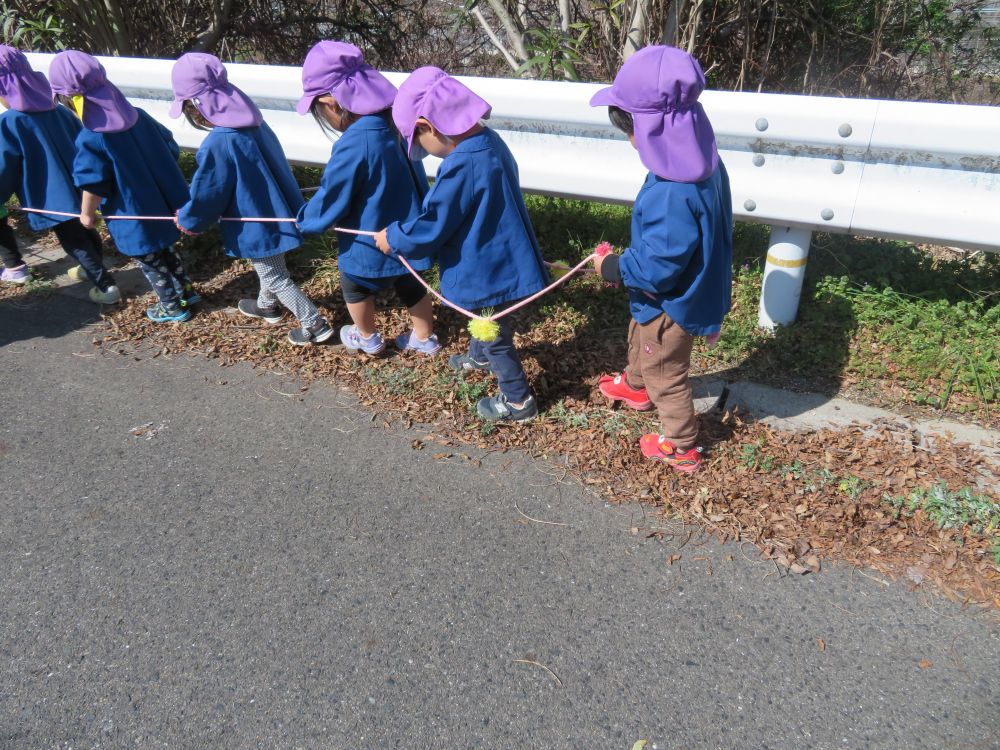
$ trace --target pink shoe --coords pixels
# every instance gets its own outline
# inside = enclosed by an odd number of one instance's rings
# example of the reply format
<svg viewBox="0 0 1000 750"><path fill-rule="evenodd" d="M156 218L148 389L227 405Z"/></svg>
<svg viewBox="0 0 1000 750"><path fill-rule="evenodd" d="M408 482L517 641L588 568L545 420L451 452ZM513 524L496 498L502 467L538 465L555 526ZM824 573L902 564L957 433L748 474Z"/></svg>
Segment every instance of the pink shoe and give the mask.
<svg viewBox="0 0 1000 750"><path fill-rule="evenodd" d="M627 383L624 373L620 373L613 376L602 376L599 381L598 386L601 393L607 398L613 401L621 401L631 408L640 411L647 411L652 409L653 405L645 388L637 389L633 388Z"/></svg>
<svg viewBox="0 0 1000 750"><path fill-rule="evenodd" d="M0 274L0 281L9 283L20 284L25 284L31 279L31 275L27 265L23 264L14 268L4 268Z"/></svg>
<svg viewBox="0 0 1000 750"><path fill-rule="evenodd" d="M641 437L639 444L642 454L647 458L665 463L676 471L687 473L694 473L700 468L702 461L700 447L694 447L683 453L677 451L676 447L661 435L655 434L646 434Z"/></svg>

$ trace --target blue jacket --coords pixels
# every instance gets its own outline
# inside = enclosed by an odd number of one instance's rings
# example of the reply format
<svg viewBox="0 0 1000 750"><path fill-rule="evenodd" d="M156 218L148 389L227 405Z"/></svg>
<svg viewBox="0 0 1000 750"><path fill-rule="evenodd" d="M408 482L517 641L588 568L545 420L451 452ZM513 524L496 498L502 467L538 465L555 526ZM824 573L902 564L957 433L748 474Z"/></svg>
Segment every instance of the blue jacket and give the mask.
<svg viewBox="0 0 1000 750"><path fill-rule="evenodd" d="M179 149L170 131L158 123L140 108L137 122L130 129L116 133L100 133L83 128L77 136L73 175L76 187L103 197L101 209L104 216L128 215L172 216L188 200L188 185L177 163ZM171 221L137 221L119 220L106 223L119 251L128 256L144 255L168 247L178 240L180 233Z"/></svg>
<svg viewBox="0 0 1000 750"><path fill-rule="evenodd" d="M618 261L621 278L629 294L631 315L639 324L649 322L664 312L689 333L700 336L718 332L731 304L732 233L733 227L732 205L728 175L722 162L710 177L699 183L682 183L669 181L650 173L636 198L631 225L631 246L624 251Z"/></svg>
<svg viewBox="0 0 1000 750"><path fill-rule="evenodd" d="M215 127L208 135L197 153L197 169L192 179L189 202L179 211L178 222L189 231L203 231L222 217L294 217L304 201L278 140L265 122L258 127L240 128ZM302 239L293 222L228 222L220 222L225 252L233 257L248 258L266 257L286 252L300 246Z"/></svg>
<svg viewBox="0 0 1000 750"><path fill-rule="evenodd" d="M381 230L393 221L410 219L419 213L422 199L429 189L422 163L409 161L398 136L386 115L368 115L360 118L348 128L334 145L318 191L298 212L299 229L305 234L321 233L334 226L373 231ZM354 277L379 278L399 276L408 273L397 260L378 251L372 237L338 233L339 265L342 272ZM422 258L411 263L416 270L424 270L432 266L431 258Z"/></svg>
<svg viewBox="0 0 1000 750"><path fill-rule="evenodd" d="M0 201L4 202L15 192L21 206L80 214L80 193L74 186L72 176L74 152L74 140L82 127L80 121L64 107L58 105L52 110L28 113L10 109L0 114ZM40 231L68 221L70 217L28 213L28 221L33 230Z"/></svg>
<svg viewBox="0 0 1000 750"><path fill-rule="evenodd" d="M481 132L465 139L442 161L433 186L424 199L421 214L410 220L388 225L388 241L393 249L408 258L436 257L440 268L441 292L449 300L468 309L479 309L521 299L543 288L549 278L520 190L517 166L507 146L495 132L485 127Z"/></svg>

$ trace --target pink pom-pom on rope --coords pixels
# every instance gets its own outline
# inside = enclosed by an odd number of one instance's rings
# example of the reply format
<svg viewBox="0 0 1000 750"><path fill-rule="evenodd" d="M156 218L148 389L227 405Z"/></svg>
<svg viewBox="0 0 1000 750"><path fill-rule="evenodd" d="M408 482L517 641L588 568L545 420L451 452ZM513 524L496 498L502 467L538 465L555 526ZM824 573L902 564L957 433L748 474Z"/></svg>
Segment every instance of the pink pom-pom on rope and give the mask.
<svg viewBox="0 0 1000 750"><path fill-rule="evenodd" d="M614 250L613 246L608 242L601 242L596 246L593 253L599 257L603 257L611 254Z"/></svg>

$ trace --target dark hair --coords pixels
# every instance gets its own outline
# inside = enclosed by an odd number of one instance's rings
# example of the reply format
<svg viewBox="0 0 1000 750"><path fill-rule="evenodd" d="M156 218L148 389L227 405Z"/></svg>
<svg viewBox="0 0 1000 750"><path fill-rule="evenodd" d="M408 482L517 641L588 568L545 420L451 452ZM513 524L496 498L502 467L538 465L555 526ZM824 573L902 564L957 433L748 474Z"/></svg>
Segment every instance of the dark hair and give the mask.
<svg viewBox="0 0 1000 750"><path fill-rule="evenodd" d="M75 110L71 96L63 94L56 94L55 98L58 103L69 109L75 113Z"/></svg>
<svg viewBox="0 0 1000 750"><path fill-rule="evenodd" d="M214 128L213 124L207 120L197 108L191 100L184 100L182 107L182 112L190 124L195 128L199 130L210 131Z"/></svg>
<svg viewBox="0 0 1000 750"><path fill-rule="evenodd" d="M339 132L334 128L320 111L320 107L323 106L318 96L312 100L310 107L310 112L318 125L327 137L331 140L339 135Z"/></svg>
<svg viewBox="0 0 1000 750"><path fill-rule="evenodd" d="M318 96L312 100L310 107L310 112L321 129L331 140L340 134L329 122L326 118L320 111L320 107L324 106ZM361 116L344 108L341 104L336 103L336 106L342 114L347 120L347 126L349 126L358 120ZM373 114L382 115L391 111L390 107Z"/></svg>
<svg viewBox="0 0 1000 750"><path fill-rule="evenodd" d="M632 114L616 106L612 105L608 109L608 115L611 123L629 137L634 134L634 124Z"/></svg>

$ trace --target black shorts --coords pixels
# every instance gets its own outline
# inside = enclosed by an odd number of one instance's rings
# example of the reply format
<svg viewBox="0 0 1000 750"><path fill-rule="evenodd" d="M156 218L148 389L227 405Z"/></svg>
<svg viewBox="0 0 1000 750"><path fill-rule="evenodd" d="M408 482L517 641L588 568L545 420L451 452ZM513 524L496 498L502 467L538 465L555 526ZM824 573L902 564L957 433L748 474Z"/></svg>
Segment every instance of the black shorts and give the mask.
<svg viewBox="0 0 1000 750"><path fill-rule="evenodd" d="M341 288L345 302L350 304L362 302L381 290L392 286L405 307L409 308L421 301L426 294L426 289L409 273L394 277L374 278L364 278L352 277L341 273Z"/></svg>

